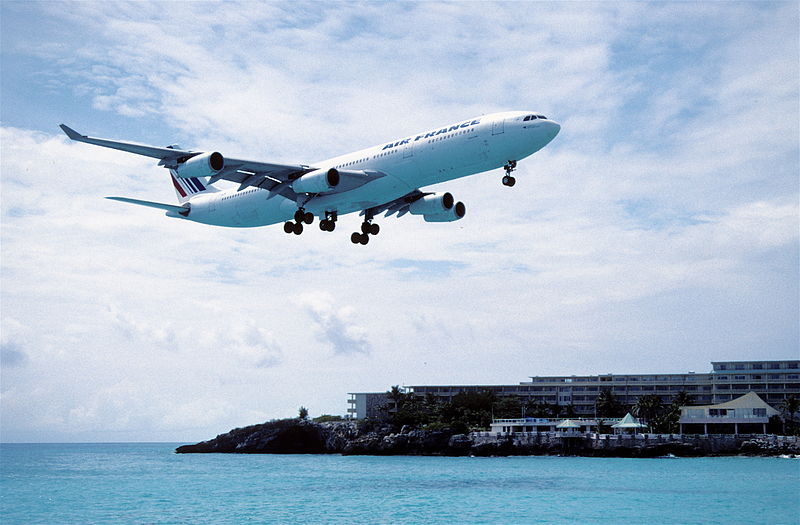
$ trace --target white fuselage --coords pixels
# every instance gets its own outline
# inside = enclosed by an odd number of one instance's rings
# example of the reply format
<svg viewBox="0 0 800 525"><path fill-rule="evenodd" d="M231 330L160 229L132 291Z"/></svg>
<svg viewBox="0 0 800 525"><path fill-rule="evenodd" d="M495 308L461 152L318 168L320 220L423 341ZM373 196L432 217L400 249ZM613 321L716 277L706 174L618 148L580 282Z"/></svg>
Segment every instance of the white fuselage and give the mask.
<svg viewBox="0 0 800 525"><path fill-rule="evenodd" d="M403 196L416 189L501 167L509 161L523 159L544 147L555 137L560 129L558 124L546 118L524 120L532 112L506 112L477 117L344 155L314 163L314 167L326 170L333 167L342 170L375 170L387 174L352 190L327 195L323 194L315 196L304 205L305 210L324 219L326 212L341 215L379 206ZM200 194L190 200L191 211L186 219L212 225L235 227L253 227L274 224L290 220L299 206L293 201L278 195L271 195L268 191L251 187L238 191L234 188L213 193Z"/></svg>

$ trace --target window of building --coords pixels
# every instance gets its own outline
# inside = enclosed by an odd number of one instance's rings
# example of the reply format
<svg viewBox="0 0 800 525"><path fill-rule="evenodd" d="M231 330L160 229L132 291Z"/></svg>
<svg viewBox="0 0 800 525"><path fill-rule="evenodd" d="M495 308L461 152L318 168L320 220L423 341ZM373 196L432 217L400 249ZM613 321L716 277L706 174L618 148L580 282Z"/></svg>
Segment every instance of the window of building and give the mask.
<svg viewBox="0 0 800 525"><path fill-rule="evenodd" d="M766 417L766 408L754 408L753 411L754 416L762 417Z"/></svg>
<svg viewBox="0 0 800 525"><path fill-rule="evenodd" d="M734 380L744 380L745 378L745 376L743 375L736 375L735 377L734 375Z"/></svg>
<svg viewBox="0 0 800 525"><path fill-rule="evenodd" d="M719 380L728 380L728 376L727 375L723 375L718 377Z"/></svg>
<svg viewBox="0 0 800 525"><path fill-rule="evenodd" d="M788 377L786 378L791 379L797 379L799 378L798 374L790 374L786 376Z"/></svg>
<svg viewBox="0 0 800 525"><path fill-rule="evenodd" d="M721 363L718 367L719 370L725 370L727 369L726 365L722 364Z"/></svg>
<svg viewBox="0 0 800 525"><path fill-rule="evenodd" d="M798 367L798 363L789 363L787 368L792 369L797 369Z"/></svg>
<svg viewBox="0 0 800 525"><path fill-rule="evenodd" d="M778 374L769 374L768 377L771 380L775 380L780 379L780 375Z"/></svg>
<svg viewBox="0 0 800 525"><path fill-rule="evenodd" d="M735 364L735 369L738 370L744 370L745 368L744 364L740 363L739 364Z"/></svg>
<svg viewBox="0 0 800 525"><path fill-rule="evenodd" d="M726 385L717 385L717 389L720 390L728 390L730 389L730 385L724 384Z"/></svg>
<svg viewBox="0 0 800 525"><path fill-rule="evenodd" d="M760 363L755 363L752 365L752 369L756 369L759 370L763 369L763 365Z"/></svg>
<svg viewBox="0 0 800 525"><path fill-rule="evenodd" d="M762 376L760 375L753 375L750 377L754 380L761 380L762 378Z"/></svg>

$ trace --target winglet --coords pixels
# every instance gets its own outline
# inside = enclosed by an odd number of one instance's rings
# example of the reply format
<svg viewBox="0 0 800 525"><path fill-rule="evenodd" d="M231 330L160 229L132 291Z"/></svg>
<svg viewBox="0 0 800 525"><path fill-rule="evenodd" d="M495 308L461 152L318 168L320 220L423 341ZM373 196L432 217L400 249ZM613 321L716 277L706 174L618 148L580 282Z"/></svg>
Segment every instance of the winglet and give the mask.
<svg viewBox="0 0 800 525"><path fill-rule="evenodd" d="M60 124L60 127L68 137L72 140L80 140L87 137L80 135L80 134L74 130L63 124Z"/></svg>

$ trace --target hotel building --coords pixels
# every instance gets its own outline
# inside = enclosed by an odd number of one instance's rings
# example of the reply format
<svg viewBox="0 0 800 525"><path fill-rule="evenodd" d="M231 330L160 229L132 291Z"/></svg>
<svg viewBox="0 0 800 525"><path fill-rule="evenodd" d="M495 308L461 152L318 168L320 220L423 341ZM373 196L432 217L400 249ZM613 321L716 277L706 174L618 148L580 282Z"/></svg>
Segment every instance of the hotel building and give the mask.
<svg viewBox="0 0 800 525"><path fill-rule="evenodd" d="M758 361L728 361L712 362L712 371L708 373L611 374L571 376L531 376L530 380L510 385L424 385L406 386L405 391L423 397L429 394L447 402L460 392L492 391L498 396L517 396L523 402L538 402L564 406L573 405L577 417L590 418L594 415L596 398L602 390L610 390L621 404L634 406L641 395L658 394L664 404L670 403L677 392L684 391L692 395L694 405L713 405L730 401L752 391L776 409L789 395L800 399L800 360ZM386 392L378 393L350 393L348 415L357 419L382 417L381 408L387 403Z"/></svg>

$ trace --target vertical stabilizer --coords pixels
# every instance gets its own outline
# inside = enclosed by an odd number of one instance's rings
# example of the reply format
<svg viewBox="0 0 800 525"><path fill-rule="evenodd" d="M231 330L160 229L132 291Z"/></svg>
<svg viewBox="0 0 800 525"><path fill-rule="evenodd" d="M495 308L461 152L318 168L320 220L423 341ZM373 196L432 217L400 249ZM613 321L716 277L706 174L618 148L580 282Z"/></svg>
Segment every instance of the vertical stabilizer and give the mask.
<svg viewBox="0 0 800 525"><path fill-rule="evenodd" d="M210 193L220 191L212 186L205 183L198 178L194 177L188 178L182 178L178 176L175 170L170 169L170 176L179 201L182 204L188 201L194 196L203 193Z"/></svg>

